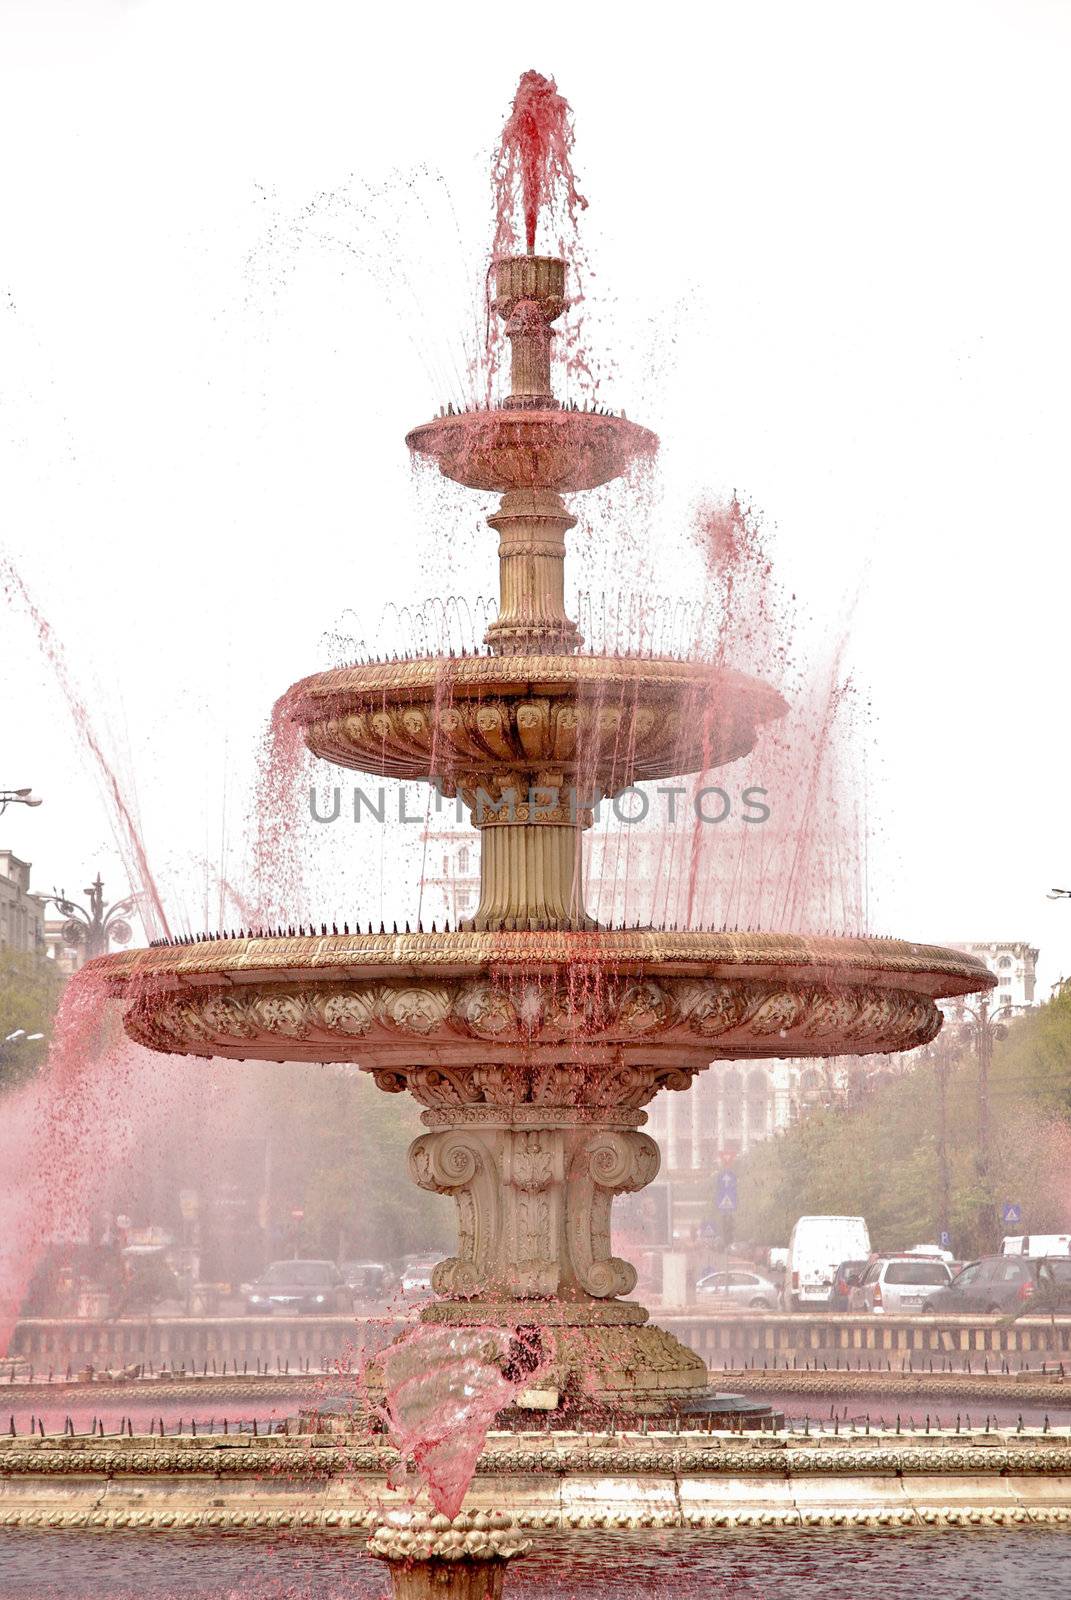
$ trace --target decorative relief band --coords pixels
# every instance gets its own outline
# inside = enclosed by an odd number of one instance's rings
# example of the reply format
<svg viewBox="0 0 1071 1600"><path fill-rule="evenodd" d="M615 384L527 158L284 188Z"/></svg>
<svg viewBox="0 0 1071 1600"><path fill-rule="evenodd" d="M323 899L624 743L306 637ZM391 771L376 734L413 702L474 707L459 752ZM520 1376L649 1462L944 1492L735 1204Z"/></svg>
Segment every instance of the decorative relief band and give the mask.
<svg viewBox="0 0 1071 1600"><path fill-rule="evenodd" d="M927 1042L939 1031L940 1015L932 1000L913 992L846 981L835 989L804 983L764 983L731 978L633 979L607 976L574 992L565 983L519 976L515 981L411 979L290 984L266 978L227 988L201 988L135 998L126 1015L126 1030L139 1042L159 1050L206 1055L225 1054L276 1059L355 1060L372 1069L387 1068L401 1077L413 1074L417 1093L425 1063L443 1053L460 1065L486 1060L486 1042L500 1048L505 1069L528 1061L565 1074L615 1069L625 1053L633 1070L645 1070L643 1056L663 1073L662 1056L680 1062L678 1083L672 1070L650 1087L686 1087L694 1071L714 1058L892 1051ZM503 1093L516 1093L509 1071L498 1080ZM490 1078L485 1077L477 1102L486 1102ZM571 1103L564 1086L559 1104L576 1103L575 1080ZM382 1087L405 1087L385 1080Z"/></svg>

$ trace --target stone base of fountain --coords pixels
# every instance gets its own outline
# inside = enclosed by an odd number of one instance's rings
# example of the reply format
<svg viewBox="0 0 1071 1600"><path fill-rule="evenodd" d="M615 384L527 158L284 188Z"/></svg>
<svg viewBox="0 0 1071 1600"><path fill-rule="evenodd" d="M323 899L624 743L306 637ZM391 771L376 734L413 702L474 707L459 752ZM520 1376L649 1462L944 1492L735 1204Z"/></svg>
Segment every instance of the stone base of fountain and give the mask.
<svg viewBox="0 0 1071 1600"><path fill-rule="evenodd" d="M676 1426L771 1428L783 1420L766 1402L714 1390L702 1359L667 1331L647 1321L647 1309L631 1301L511 1301L436 1301L424 1308L420 1319L429 1336L421 1355L428 1361L439 1342L432 1331L448 1338L458 1335L458 1356L485 1353L487 1362L521 1385L514 1404L499 1411L499 1427L529 1427L532 1412L539 1413L548 1431L583 1431L612 1423L621 1427ZM375 1417L399 1376L389 1376L393 1352L408 1348L413 1337L411 1329L362 1368L359 1385L365 1402L362 1425L376 1426ZM343 1410L352 1410L352 1394L341 1402Z"/></svg>
<svg viewBox="0 0 1071 1600"><path fill-rule="evenodd" d="M474 1526L440 1530L461 1536L481 1531L475 1521L508 1506L516 1528L537 1534L589 1529L938 1527L1071 1523L1071 1436L1062 1429L801 1432L770 1434L647 1433L490 1434L462 1507ZM233 1532L293 1529L366 1535L381 1526L390 1507L412 1512L412 1484L393 1486L404 1465L393 1448L375 1439L352 1440L325 1433L260 1436L231 1435L0 1438L0 1527Z"/></svg>
<svg viewBox="0 0 1071 1600"><path fill-rule="evenodd" d="M523 1304L523 1334L537 1338L546 1355L539 1379L540 1387L555 1389L576 1407L619 1408L624 1405L640 1414L671 1411L708 1392L708 1374L703 1360L671 1334L647 1320L646 1309L632 1302L610 1301L578 1306L549 1302L543 1308L529 1301ZM431 1304L422 1315L422 1322L432 1325L470 1326L474 1320L473 1305L450 1301ZM518 1328L518 1301L496 1306L480 1303L478 1311L479 1323Z"/></svg>

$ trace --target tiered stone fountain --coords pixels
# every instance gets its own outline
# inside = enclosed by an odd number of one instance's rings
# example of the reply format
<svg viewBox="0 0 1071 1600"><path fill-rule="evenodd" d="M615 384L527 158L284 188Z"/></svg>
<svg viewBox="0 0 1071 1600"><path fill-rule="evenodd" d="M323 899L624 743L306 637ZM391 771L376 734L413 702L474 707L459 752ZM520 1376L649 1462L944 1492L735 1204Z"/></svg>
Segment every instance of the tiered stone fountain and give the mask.
<svg viewBox="0 0 1071 1600"><path fill-rule="evenodd" d="M580 843L595 801L637 782L705 771L742 757L786 707L768 684L708 662L585 651L564 605L565 534L576 524L562 498L610 481L657 447L653 434L619 416L559 406L550 387L553 326L565 309L566 262L533 254L539 183L525 205L529 253L496 259L496 305L512 347L512 392L495 408L443 415L413 431L408 442L465 486L502 495L489 520L499 539L501 602L484 654L364 664L307 678L284 698L313 752L361 772L432 781L463 798L481 835L482 898L470 925L448 931L217 936L109 956L93 964L122 1003L128 1033L153 1049L194 1055L359 1064L387 1091L415 1094L427 1129L410 1149L410 1176L458 1201L459 1251L439 1267L416 1350L411 1334L380 1359L394 1407L409 1376L433 1412L438 1395L422 1374L428 1352L497 1350L502 1363L481 1395L449 1369L485 1421L529 1362L559 1403L534 1426L467 1432L461 1474L450 1407L440 1408L451 1478L432 1483L432 1513L395 1480L418 1456L410 1412L389 1442L371 1425L272 1434L163 1435L0 1438L0 1523L9 1528L369 1529L399 1600L432 1594L466 1600L500 1593L507 1562L527 1548L519 1530L1011 1525L1071 1521L1071 1450L1065 1430L966 1433L939 1425L823 1434L709 1431L718 1409L701 1362L629 1299L636 1273L610 1249L612 1199L651 1181L660 1162L643 1107L726 1059L902 1051L932 1038L941 1023L935 1001L990 985L982 964L952 951L888 940L599 927L585 910ZM564 106L546 80L527 74L509 127L540 129L530 107ZM562 130L546 146L561 170ZM521 159L527 185L539 162Z"/></svg>
<svg viewBox="0 0 1071 1600"><path fill-rule="evenodd" d="M358 1063L387 1092L409 1091L421 1102L426 1129L408 1154L411 1179L457 1199L460 1247L435 1273L436 1300L422 1312L427 1323L537 1329L566 1416L589 1402L642 1411L697 1408L708 1384L704 1364L629 1298L637 1273L610 1249L613 1197L651 1183L660 1164L643 1109L660 1090L686 1090L696 1074L725 1059L902 1051L931 1040L941 1024L936 999L969 993L991 982L981 963L953 951L888 940L599 927L585 911L580 849L594 803L639 782L722 767L753 749L762 725L787 709L777 691L757 679L709 662L585 652L564 604L565 536L577 521L561 499L610 481L657 448L654 435L618 414L562 408L551 390L552 327L566 306L566 261L529 253L496 261L496 306L512 348L512 392L497 408L442 415L412 431L407 443L464 486L502 496L488 520L499 539L500 605L483 654L371 663L315 674L294 687L287 700L314 753L362 773L431 781L465 801L481 839L481 900L471 923L453 931L226 938L125 952L97 964L126 1003L126 1031L150 1049L204 1056Z"/></svg>

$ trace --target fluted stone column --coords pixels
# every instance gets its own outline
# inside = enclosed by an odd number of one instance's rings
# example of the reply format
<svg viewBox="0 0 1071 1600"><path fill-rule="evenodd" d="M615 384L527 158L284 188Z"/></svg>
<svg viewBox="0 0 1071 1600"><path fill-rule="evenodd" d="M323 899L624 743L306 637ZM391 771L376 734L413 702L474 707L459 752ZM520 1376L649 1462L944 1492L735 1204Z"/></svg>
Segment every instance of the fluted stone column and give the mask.
<svg viewBox="0 0 1071 1600"><path fill-rule="evenodd" d="M541 488L509 491L502 496L499 510L486 520L499 534L500 599L497 620L488 627L485 640L498 652L529 653L573 651L579 643L579 629L566 613L564 593L565 532L576 524L576 519L567 511L559 493Z"/></svg>

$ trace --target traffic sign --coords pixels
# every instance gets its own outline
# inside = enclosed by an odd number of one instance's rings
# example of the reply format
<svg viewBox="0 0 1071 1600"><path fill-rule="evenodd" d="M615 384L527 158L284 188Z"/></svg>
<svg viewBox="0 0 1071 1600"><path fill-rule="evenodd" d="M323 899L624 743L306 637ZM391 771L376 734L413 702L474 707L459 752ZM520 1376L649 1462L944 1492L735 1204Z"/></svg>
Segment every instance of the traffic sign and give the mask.
<svg viewBox="0 0 1071 1600"><path fill-rule="evenodd" d="M938 1242L941 1249L948 1250L951 1248L951 1236L949 1232L945 1230L941 1230L938 1238Z"/></svg>
<svg viewBox="0 0 1071 1600"><path fill-rule="evenodd" d="M1022 1220L1022 1203L1006 1201L1003 1205L1002 1212L1002 1219L1005 1226L1020 1225Z"/></svg>
<svg viewBox="0 0 1071 1600"><path fill-rule="evenodd" d="M737 1209L738 1187L737 1176L732 1170L727 1169L720 1172L717 1176L715 1191L716 1205L718 1210L722 1212L733 1212Z"/></svg>
<svg viewBox="0 0 1071 1600"><path fill-rule="evenodd" d="M709 1219L704 1221L700 1224L699 1233L700 1240L705 1243L710 1243L714 1241L718 1238L718 1226L714 1221Z"/></svg>

